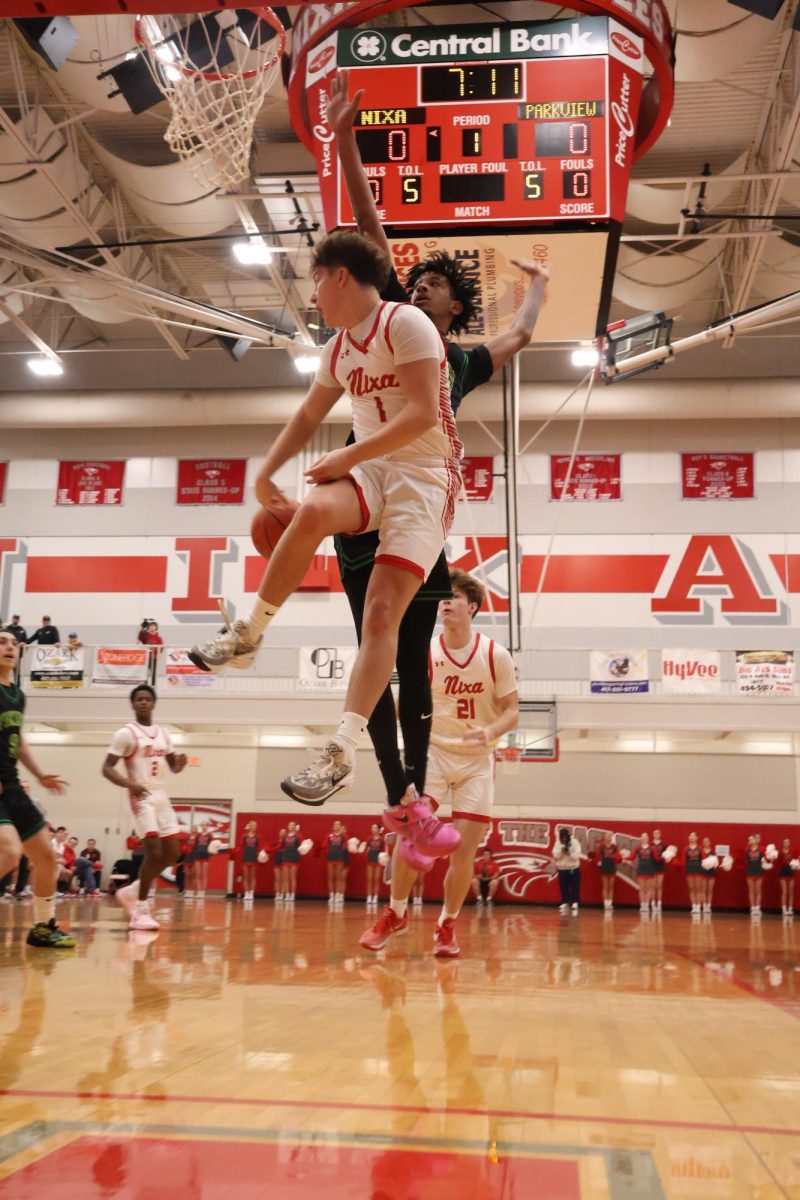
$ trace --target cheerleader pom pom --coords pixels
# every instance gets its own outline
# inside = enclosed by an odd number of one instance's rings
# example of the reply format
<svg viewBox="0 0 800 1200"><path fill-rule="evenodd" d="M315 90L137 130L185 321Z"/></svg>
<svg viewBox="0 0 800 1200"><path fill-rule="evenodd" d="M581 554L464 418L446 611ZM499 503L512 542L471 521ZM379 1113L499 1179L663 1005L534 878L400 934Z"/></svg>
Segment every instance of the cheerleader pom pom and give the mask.
<svg viewBox="0 0 800 1200"><path fill-rule="evenodd" d="M347 848L349 852L354 854L358 852L359 845L358 838L353 837L348 840L347 844Z"/></svg>
<svg viewBox="0 0 800 1200"><path fill-rule="evenodd" d="M298 848L299 854L305 856L313 849L313 841L310 839L304 839Z"/></svg>
<svg viewBox="0 0 800 1200"><path fill-rule="evenodd" d="M631 851L627 848L623 848L620 852L620 856L624 861L628 861L631 856Z"/></svg>
<svg viewBox="0 0 800 1200"><path fill-rule="evenodd" d="M773 862L764 857L761 861L763 870L771 870L773 867Z"/></svg>
<svg viewBox="0 0 800 1200"><path fill-rule="evenodd" d="M780 987L783 980L783 973L781 969L776 967L769 967L767 971L767 975L770 985L775 988Z"/></svg>
<svg viewBox="0 0 800 1200"><path fill-rule="evenodd" d="M362 854L366 852L367 846L365 841L361 841L358 845L358 854Z"/></svg>
<svg viewBox="0 0 800 1200"><path fill-rule="evenodd" d="M719 865L719 858L713 854L706 857L702 860L702 864L703 869L708 871L717 869Z"/></svg>
<svg viewBox="0 0 800 1200"><path fill-rule="evenodd" d="M723 857L721 864L722 869L727 872L728 872L732 869L734 860L732 856L728 854Z"/></svg>
<svg viewBox="0 0 800 1200"><path fill-rule="evenodd" d="M378 861L380 865L386 867L389 862L389 854L385 851L381 851L378 856Z"/></svg>
<svg viewBox="0 0 800 1200"><path fill-rule="evenodd" d="M677 854L677 847L673 845L668 845L665 849L662 855L663 860L667 863L673 862Z"/></svg>
<svg viewBox="0 0 800 1200"><path fill-rule="evenodd" d="M215 855L221 851L222 847L222 842L218 839L213 839L209 844L208 850L210 854Z"/></svg>
<svg viewBox="0 0 800 1200"><path fill-rule="evenodd" d="M263 865L267 863L269 859L268 851L262 849L257 856L258 862Z"/></svg>
<svg viewBox="0 0 800 1200"><path fill-rule="evenodd" d="M772 843L767 845L764 856L768 861L773 862L777 860L779 853L775 844Z"/></svg>
<svg viewBox="0 0 800 1200"><path fill-rule="evenodd" d="M789 864L792 870L796 871L800 870L800 859L798 858L791 859Z"/></svg>

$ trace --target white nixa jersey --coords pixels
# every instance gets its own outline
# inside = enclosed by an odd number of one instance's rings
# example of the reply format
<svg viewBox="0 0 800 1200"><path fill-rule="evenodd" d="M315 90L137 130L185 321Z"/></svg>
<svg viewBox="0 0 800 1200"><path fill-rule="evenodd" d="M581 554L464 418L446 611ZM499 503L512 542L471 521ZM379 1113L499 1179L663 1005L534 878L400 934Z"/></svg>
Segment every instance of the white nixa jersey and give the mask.
<svg viewBox="0 0 800 1200"><path fill-rule="evenodd" d="M165 757L174 750L169 734L159 725L143 726L135 722L131 722L115 733L109 748L110 753L124 760L127 773L131 782L145 787L150 791L165 791Z"/></svg>
<svg viewBox="0 0 800 1200"><path fill-rule="evenodd" d="M342 387L352 403L354 432L357 442L377 432L406 406L407 401L395 373L396 366L431 358L439 360L439 388L437 422L427 433L384 457L394 461L423 461L431 465L460 460L463 448L458 438L450 401L448 368L445 343L429 318L411 305L382 301L363 323L351 330L343 329L324 346L315 381L326 387Z"/></svg>
<svg viewBox="0 0 800 1200"><path fill-rule="evenodd" d="M508 651L483 634L476 632L468 645L456 651L446 648L443 635L434 638L431 644L429 667L433 704L431 743L453 752L469 755L486 755L486 747L463 742L463 736L471 728L486 728L501 714L499 700L518 690L513 661Z"/></svg>

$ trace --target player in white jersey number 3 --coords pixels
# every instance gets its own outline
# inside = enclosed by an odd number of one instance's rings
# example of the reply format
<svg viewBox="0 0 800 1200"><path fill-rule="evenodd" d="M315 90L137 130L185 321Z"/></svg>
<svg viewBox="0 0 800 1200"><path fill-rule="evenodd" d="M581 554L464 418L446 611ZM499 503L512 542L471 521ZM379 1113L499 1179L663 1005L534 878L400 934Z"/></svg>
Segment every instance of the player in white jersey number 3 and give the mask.
<svg viewBox="0 0 800 1200"><path fill-rule="evenodd" d="M437 561L450 528L461 483L459 467L461 452L449 399L446 346L430 320L411 305L382 302L379 293L390 273L389 257L365 236L344 230L324 238L315 249L313 259L314 299L325 325L340 330L324 347L316 378L303 403L266 456L256 483L257 500L265 507L285 499L272 479L277 471L307 443L340 396L346 392L352 406L355 442L326 454L305 473L314 485L270 558L252 613L206 645L193 647L189 657L204 670L218 670L226 664L249 665L260 643L263 630L301 581L319 544L326 536L378 530L380 541L365 601L361 645L348 686L344 712L336 734L313 764L282 781L283 790L302 803L317 805L352 783L357 745L364 740L367 723L394 670L399 624L412 598ZM421 801L409 795L396 815L397 824L426 854L447 855L458 841L452 830L439 824Z"/></svg>
<svg viewBox="0 0 800 1200"><path fill-rule="evenodd" d="M178 857L182 832L164 785L164 763L176 774L186 767L186 754L175 753L169 734L152 720L157 694L148 684L142 684L133 689L130 699L136 719L115 732L102 769L103 776L112 783L127 790L135 831L144 846L145 854L138 880L116 892L116 898L130 914L130 928L156 930L160 927L152 912L149 896L151 885L160 873L174 864ZM120 759L124 759L127 775L123 774L115 768Z"/></svg>
<svg viewBox="0 0 800 1200"><path fill-rule="evenodd" d="M429 665L433 702L433 718L425 788L434 809L450 798L454 826L461 836L460 846L452 853L444 883L444 905L434 934L434 954L438 957L455 957L460 953L454 925L471 885L476 851L490 827L494 789L495 761L494 748L502 736L516 726L519 714L518 691L513 661L508 651L483 634L473 631L471 622L484 600L483 584L466 573L454 569L449 572L453 596L439 604L444 632L432 641ZM393 934L403 932L407 926L407 899L419 871L428 872L435 861L410 840L400 838L393 853L390 902L374 926L363 934L360 945L373 950L381 949Z"/></svg>

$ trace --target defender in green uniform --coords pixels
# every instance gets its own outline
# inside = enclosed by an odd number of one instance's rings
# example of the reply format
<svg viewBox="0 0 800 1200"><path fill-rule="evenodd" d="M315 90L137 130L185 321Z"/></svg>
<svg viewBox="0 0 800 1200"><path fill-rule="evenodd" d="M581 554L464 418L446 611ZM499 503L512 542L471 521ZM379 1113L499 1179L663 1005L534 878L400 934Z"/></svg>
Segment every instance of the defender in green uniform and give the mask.
<svg viewBox="0 0 800 1200"><path fill-rule="evenodd" d="M41 786L57 794L63 794L66 784L59 776L41 772L33 760L22 733L25 703L24 693L14 682L20 647L12 632L0 631L0 878L15 869L23 852L34 866L34 923L26 938L29 946L62 949L75 947L75 939L60 929L55 921L55 903L57 863L43 813L23 789L18 773L18 764L22 764Z"/></svg>

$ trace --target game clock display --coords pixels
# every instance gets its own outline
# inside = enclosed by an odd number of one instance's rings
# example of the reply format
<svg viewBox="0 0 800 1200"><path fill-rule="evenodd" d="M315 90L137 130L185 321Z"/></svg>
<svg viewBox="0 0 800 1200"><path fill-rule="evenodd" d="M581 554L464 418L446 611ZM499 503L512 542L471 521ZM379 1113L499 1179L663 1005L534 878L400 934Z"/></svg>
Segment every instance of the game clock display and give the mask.
<svg viewBox="0 0 800 1200"><path fill-rule="evenodd" d="M589 18L515 26L468 26L461 28L338 32L337 63L350 69L350 94L364 89L354 123L356 141L382 221L394 227L512 224L523 225L606 222L623 219L644 62L640 46L606 18ZM327 222L342 227L355 224L344 180L321 136L325 122L318 124L320 175ZM467 56L474 49L490 48L493 56L475 62ZM376 63L358 62L365 48L377 53ZM445 60L451 46L462 57ZM324 93L318 102L321 118L325 111ZM314 81L320 95L327 83Z"/></svg>

